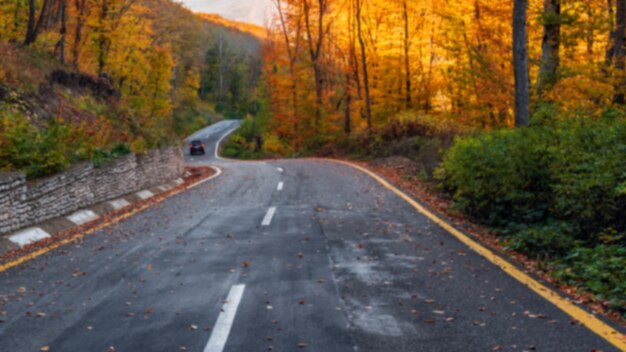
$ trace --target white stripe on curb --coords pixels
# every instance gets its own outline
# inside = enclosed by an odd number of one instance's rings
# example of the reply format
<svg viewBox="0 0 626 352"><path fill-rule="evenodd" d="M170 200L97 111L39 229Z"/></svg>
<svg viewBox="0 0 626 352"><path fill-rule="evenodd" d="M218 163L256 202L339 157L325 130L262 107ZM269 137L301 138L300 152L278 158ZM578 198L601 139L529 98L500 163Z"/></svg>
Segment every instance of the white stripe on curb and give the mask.
<svg viewBox="0 0 626 352"><path fill-rule="evenodd" d="M165 192L170 190L171 188L171 187L163 185L158 187L157 187L161 192Z"/></svg>
<svg viewBox="0 0 626 352"><path fill-rule="evenodd" d="M284 183L283 182L279 182L278 187L277 185L277 190L280 191L282 191L284 186Z"/></svg>
<svg viewBox="0 0 626 352"><path fill-rule="evenodd" d="M136 193L138 197L139 197L144 200L148 199L154 196L154 195L151 191L147 190L144 190L137 193Z"/></svg>
<svg viewBox="0 0 626 352"><path fill-rule="evenodd" d="M18 232L13 235L9 237L9 240L14 243L21 247L23 247L27 245L52 236L40 228L35 227L33 228L29 228L22 231Z"/></svg>
<svg viewBox="0 0 626 352"><path fill-rule="evenodd" d="M130 205L130 203L126 200L122 198L120 199L114 200L109 202L109 203L113 208L114 210L118 210L126 207Z"/></svg>
<svg viewBox="0 0 626 352"><path fill-rule="evenodd" d="M68 216L67 215L67 219L77 225L82 225L91 221L98 219L99 217L97 214L90 210L82 210L74 213Z"/></svg>
<svg viewBox="0 0 626 352"><path fill-rule="evenodd" d="M218 160L224 160L223 158L219 156L219 153L220 145L223 141L226 138L232 133L240 127L236 127L226 132L217 142L215 146L214 157Z"/></svg>
<svg viewBox="0 0 626 352"><path fill-rule="evenodd" d="M208 342L204 349L204 352L221 352L223 351L229 336L236 314L239 305L243 296L245 285L236 285L232 287L219 315Z"/></svg>
<svg viewBox="0 0 626 352"><path fill-rule="evenodd" d="M270 207L267 212L262 222L262 226L269 226L271 223L273 217L277 209L276 207Z"/></svg>

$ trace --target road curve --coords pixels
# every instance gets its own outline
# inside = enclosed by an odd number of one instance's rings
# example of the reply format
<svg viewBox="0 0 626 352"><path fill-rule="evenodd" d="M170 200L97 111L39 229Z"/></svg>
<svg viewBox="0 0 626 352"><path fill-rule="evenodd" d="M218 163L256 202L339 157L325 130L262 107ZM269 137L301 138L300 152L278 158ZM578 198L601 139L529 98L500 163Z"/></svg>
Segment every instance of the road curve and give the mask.
<svg viewBox="0 0 626 352"><path fill-rule="evenodd" d="M241 163L215 158L215 145L239 123L226 120L201 131L189 138L207 142L206 156L186 156L188 164L214 164L224 172L218 178L169 199L148 210L74 244L65 246L0 274L0 351L38 351L45 345L52 351L375 351L615 351L619 350L470 249L368 176L352 168L331 162L303 160Z"/></svg>

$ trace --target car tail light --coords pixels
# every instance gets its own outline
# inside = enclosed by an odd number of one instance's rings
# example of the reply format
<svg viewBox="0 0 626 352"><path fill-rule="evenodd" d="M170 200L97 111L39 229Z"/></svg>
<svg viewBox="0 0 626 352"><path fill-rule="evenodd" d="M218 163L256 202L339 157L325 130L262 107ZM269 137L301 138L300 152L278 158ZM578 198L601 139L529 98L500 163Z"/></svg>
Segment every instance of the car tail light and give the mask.
<svg viewBox="0 0 626 352"><path fill-rule="evenodd" d="M201 145L204 149L205 145L205 144L201 144Z"/></svg>
<svg viewBox="0 0 626 352"><path fill-rule="evenodd" d="M189 148L193 148L193 144L189 144Z"/></svg>

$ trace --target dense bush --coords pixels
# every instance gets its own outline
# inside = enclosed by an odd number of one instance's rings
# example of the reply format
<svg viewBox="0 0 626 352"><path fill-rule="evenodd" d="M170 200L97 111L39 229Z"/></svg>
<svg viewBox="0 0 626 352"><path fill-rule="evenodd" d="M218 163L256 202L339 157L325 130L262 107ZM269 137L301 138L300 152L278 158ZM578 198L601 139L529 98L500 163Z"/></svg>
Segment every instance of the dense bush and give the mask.
<svg viewBox="0 0 626 352"><path fill-rule="evenodd" d="M564 267L557 274L567 282L581 282L586 289L614 302L626 302L625 278L626 242L626 120L605 118L598 120L570 120L522 129L498 131L459 138L447 154L436 174L441 186L452 198L456 209L489 226L505 237L505 243L510 248ZM626 313L626 307L622 305L619 310Z"/></svg>
<svg viewBox="0 0 626 352"><path fill-rule="evenodd" d="M438 177L444 189L452 195L457 208L487 225L500 227L515 224L542 223L549 219L567 222L577 228L581 240L594 240L593 236L609 228L625 231L626 195L626 122L619 120L580 121L561 121L555 126L501 131L460 138L450 150L438 171Z"/></svg>
<svg viewBox="0 0 626 352"><path fill-rule="evenodd" d="M47 122L45 126L37 128L30 122L26 115L19 112L3 111L0 115L0 171L23 171L29 179L46 176L63 171L77 161L92 160L99 167L114 158L131 152L126 144L118 144L108 151L108 133L106 125L95 125L88 128L83 125L75 126L69 123L54 119Z"/></svg>
<svg viewBox="0 0 626 352"><path fill-rule="evenodd" d="M555 276L571 286L578 286L595 293L600 300L609 301L613 309L623 312L626 318L626 247L622 245L599 245L592 248L578 248L574 250L560 262Z"/></svg>

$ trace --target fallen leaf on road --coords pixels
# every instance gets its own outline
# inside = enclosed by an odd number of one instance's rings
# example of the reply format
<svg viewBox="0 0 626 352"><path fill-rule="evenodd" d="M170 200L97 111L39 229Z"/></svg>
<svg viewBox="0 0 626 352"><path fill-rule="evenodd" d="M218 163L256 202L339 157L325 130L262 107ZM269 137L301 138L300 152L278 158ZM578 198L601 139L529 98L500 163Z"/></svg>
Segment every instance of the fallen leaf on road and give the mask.
<svg viewBox="0 0 626 352"><path fill-rule="evenodd" d="M46 345L46 346L41 347L40 350L40 351L45 352L46 352L50 351L50 347Z"/></svg>
<svg viewBox="0 0 626 352"><path fill-rule="evenodd" d="M298 344L298 348L305 348L309 345L307 343L301 342L299 343Z"/></svg>
<svg viewBox="0 0 626 352"><path fill-rule="evenodd" d="M36 315L36 317L40 317L39 318L47 316L46 315L46 313L42 312L37 312Z"/></svg>
<svg viewBox="0 0 626 352"><path fill-rule="evenodd" d="M192 331L196 331L198 328L198 326L193 324L191 325L190 326L190 327Z"/></svg>

